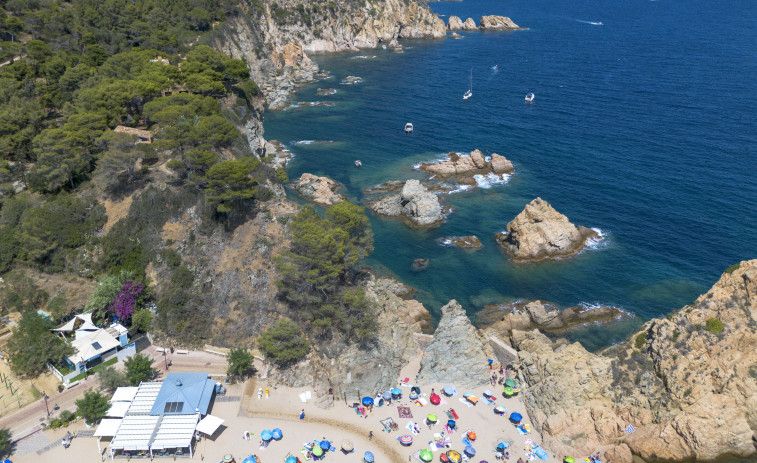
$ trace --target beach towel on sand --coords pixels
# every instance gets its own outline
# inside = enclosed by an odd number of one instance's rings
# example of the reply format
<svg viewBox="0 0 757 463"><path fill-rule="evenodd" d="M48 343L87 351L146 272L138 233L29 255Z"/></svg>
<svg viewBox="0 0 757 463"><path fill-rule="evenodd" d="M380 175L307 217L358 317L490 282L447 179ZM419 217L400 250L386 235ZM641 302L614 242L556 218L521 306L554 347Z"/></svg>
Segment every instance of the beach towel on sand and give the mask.
<svg viewBox="0 0 757 463"><path fill-rule="evenodd" d="M459 401L469 407L471 407L474 405L467 400L468 399L463 398L459 398Z"/></svg>
<svg viewBox="0 0 757 463"><path fill-rule="evenodd" d="M413 416L409 407L397 406L399 415L400 418L413 418Z"/></svg>

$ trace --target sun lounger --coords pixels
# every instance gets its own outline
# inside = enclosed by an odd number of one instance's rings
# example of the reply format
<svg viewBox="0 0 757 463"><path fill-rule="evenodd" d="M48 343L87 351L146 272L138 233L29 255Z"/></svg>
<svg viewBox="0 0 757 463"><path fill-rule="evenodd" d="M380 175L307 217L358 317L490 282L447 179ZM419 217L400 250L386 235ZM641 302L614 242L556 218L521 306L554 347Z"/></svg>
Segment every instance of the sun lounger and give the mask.
<svg viewBox="0 0 757 463"><path fill-rule="evenodd" d="M472 395L468 395L470 396L465 397L467 401L475 405L478 403L479 399L478 397Z"/></svg>

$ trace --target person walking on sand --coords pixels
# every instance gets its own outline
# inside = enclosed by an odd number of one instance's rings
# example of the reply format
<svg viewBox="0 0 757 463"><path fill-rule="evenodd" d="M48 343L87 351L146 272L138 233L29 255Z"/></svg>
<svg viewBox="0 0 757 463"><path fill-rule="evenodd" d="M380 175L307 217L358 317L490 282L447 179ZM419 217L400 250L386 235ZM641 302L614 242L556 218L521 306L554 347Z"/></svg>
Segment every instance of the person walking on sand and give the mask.
<svg viewBox="0 0 757 463"><path fill-rule="evenodd" d="M371 429L369 432L369 441L372 441L373 436L373 432Z"/></svg>
<svg viewBox="0 0 757 463"><path fill-rule="evenodd" d="M261 386L258 391L258 399L260 400L262 398L263 390Z"/></svg>
<svg viewBox="0 0 757 463"><path fill-rule="evenodd" d="M302 410L299 417L300 420L304 420L305 414L304 409L302 409Z"/></svg>

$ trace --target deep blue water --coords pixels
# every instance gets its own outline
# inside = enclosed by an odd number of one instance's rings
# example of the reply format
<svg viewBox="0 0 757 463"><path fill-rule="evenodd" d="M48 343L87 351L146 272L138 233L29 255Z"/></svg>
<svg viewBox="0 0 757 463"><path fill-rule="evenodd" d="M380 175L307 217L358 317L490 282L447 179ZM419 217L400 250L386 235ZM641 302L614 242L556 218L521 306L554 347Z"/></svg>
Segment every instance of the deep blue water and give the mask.
<svg viewBox="0 0 757 463"><path fill-rule="evenodd" d="M456 209L442 227L416 231L395 220L372 217L377 247L367 265L392 274L418 289L417 297L433 312L454 297L473 315L484 305L519 298L541 298L568 307L582 302L614 305L638 316L634 320L608 327L589 327L572 335L592 348L620 340L642 321L689 303L715 282L727 265L757 256L757 127L757 32L757 2L713 1L584 0L469 0L430 4L437 14L479 18L483 14L504 14L529 30L512 32L465 32L462 39L406 41L403 55L380 49L314 58L335 77L304 87L292 101L330 101L334 106L297 108L266 114L266 138L281 140L296 155L288 170L292 179L305 172L328 176L344 184L353 201L362 202L364 188L386 181L426 177L412 168L416 162L435 159L449 151L468 152L475 148L504 155L514 163L517 173L505 184L453 194L446 198ZM511 264L492 239L535 196L541 196L577 224L601 229L606 236L604 245L571 259L539 264ZM476 233L486 246L477 252L439 246L435 238ZM432 259L428 271L412 273L411 262L420 256ZM347 75L361 76L365 82L350 87L339 83ZM473 71L473 99L461 100ZM337 88L335 96L317 96L316 88ZM415 133L407 137L401 129L408 120L414 123ZM303 140L328 140L331 144L295 144ZM523 103L526 92L537 94L533 104ZM363 161L363 169L352 167L355 158Z"/></svg>

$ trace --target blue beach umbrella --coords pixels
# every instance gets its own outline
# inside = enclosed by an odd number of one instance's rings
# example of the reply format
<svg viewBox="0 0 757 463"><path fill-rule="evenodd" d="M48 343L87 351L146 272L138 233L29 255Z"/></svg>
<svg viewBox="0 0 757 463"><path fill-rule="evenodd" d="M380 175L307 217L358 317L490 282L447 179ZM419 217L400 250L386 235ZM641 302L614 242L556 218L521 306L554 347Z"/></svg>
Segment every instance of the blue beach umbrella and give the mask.
<svg viewBox="0 0 757 463"><path fill-rule="evenodd" d="M382 394L382 398L384 398L386 400L391 399L391 393L388 391L384 391Z"/></svg>
<svg viewBox="0 0 757 463"><path fill-rule="evenodd" d="M297 463L297 458L293 456L290 456L286 458L285 463Z"/></svg>
<svg viewBox="0 0 757 463"><path fill-rule="evenodd" d="M474 456L476 453L475 449L471 446L466 446L464 451L466 455L467 455L470 457Z"/></svg>
<svg viewBox="0 0 757 463"><path fill-rule="evenodd" d="M271 432L273 439L278 440L280 440L283 436L282 430L278 428L276 428Z"/></svg>
<svg viewBox="0 0 757 463"><path fill-rule="evenodd" d="M367 463L374 463L375 459L374 455L370 451L366 451L364 455L364 461Z"/></svg>
<svg viewBox="0 0 757 463"><path fill-rule="evenodd" d="M448 420L447 425L449 428L454 429L456 426L456 421L454 420Z"/></svg>
<svg viewBox="0 0 757 463"><path fill-rule="evenodd" d="M373 405L374 401L374 399L370 397L365 397L362 399L362 403L364 406L368 406Z"/></svg>
<svg viewBox="0 0 757 463"><path fill-rule="evenodd" d="M273 438L272 433L270 430L263 430L261 433L261 437L263 441L269 441Z"/></svg>
<svg viewBox="0 0 757 463"><path fill-rule="evenodd" d="M512 422L517 423L519 423L522 419L522 415L516 412L512 412L509 418Z"/></svg>
<svg viewBox="0 0 757 463"><path fill-rule="evenodd" d="M251 455L249 456L243 460L243 463L258 463L258 461L254 455Z"/></svg>
<svg viewBox="0 0 757 463"><path fill-rule="evenodd" d="M450 385L446 385L443 389L444 394L445 394L448 396L452 396L457 394L457 391L455 387Z"/></svg>
<svg viewBox="0 0 757 463"><path fill-rule="evenodd" d="M328 441L324 440L320 442L319 446L324 450L329 450L331 446L331 443Z"/></svg>
<svg viewBox="0 0 757 463"><path fill-rule="evenodd" d="M397 388L392 388L390 391L392 395L398 395L402 394L402 393L401 389Z"/></svg>

